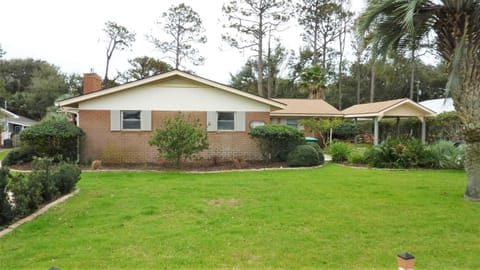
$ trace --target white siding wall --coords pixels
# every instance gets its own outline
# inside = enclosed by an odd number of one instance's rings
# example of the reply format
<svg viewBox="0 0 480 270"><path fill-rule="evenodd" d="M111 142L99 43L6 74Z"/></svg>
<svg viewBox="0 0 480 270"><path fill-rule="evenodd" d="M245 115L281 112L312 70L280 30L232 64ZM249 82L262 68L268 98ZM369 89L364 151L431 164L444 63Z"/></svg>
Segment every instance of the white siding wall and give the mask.
<svg viewBox="0 0 480 270"><path fill-rule="evenodd" d="M83 102L79 106L80 110L140 110L163 111L245 111L270 112L270 107L268 105L217 89L206 86L174 82L142 86L135 89L131 89Z"/></svg>

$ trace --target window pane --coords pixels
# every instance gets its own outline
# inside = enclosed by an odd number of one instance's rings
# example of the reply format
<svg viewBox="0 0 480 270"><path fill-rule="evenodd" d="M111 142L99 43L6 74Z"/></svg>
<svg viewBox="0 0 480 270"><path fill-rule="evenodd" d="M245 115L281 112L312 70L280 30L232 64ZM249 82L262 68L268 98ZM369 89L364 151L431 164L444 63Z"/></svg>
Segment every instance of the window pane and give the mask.
<svg viewBox="0 0 480 270"><path fill-rule="evenodd" d="M234 113L232 112L218 112L218 116L217 127L218 130L234 130Z"/></svg>
<svg viewBox="0 0 480 270"><path fill-rule="evenodd" d="M141 125L140 117L141 113L140 111L122 111L122 129L140 129Z"/></svg>
<svg viewBox="0 0 480 270"><path fill-rule="evenodd" d="M297 120L295 119L287 119L287 125L292 127L297 128Z"/></svg>

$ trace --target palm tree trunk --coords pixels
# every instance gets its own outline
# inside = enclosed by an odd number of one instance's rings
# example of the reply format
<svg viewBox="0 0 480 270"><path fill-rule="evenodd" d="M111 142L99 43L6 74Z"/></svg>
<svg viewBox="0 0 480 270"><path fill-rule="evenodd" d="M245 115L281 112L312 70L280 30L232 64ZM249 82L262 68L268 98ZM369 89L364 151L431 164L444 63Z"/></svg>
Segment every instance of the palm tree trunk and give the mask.
<svg viewBox="0 0 480 270"><path fill-rule="evenodd" d="M452 96L454 100L454 105L462 125L462 131L466 145L465 152L465 168L467 176L467 187L464 195L466 199L480 201L480 107L478 103L478 98L480 95L480 68L472 67L472 70L468 69L464 74L468 74L463 80L463 84L460 91L452 91Z"/></svg>

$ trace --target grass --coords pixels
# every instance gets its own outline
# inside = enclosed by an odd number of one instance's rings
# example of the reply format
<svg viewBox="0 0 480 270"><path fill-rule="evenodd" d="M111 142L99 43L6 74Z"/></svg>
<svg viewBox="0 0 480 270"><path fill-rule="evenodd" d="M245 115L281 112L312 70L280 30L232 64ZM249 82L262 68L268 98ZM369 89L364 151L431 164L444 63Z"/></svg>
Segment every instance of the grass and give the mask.
<svg viewBox="0 0 480 270"><path fill-rule="evenodd" d="M409 252L415 255L417 269L480 269L480 230L480 204L465 201L462 196L465 184L465 173L460 171L394 171L355 169L332 164L318 169L197 174L144 172L126 172L84 173L79 183L80 193L42 216L0 239L0 262L2 269L47 269L53 265L61 269L173 269L183 268L206 269L281 269L396 269L396 253Z"/></svg>

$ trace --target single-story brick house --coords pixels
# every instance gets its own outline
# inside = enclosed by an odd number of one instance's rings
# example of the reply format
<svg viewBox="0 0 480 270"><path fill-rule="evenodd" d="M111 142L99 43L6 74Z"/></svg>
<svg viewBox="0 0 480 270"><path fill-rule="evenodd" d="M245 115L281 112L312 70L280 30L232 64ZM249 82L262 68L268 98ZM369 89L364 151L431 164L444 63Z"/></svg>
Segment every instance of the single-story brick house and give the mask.
<svg viewBox="0 0 480 270"><path fill-rule="evenodd" d="M207 128L210 148L198 154L204 158L213 158L228 159L241 158L251 160L262 159L256 142L247 134L252 126L270 123L270 112L287 107L281 102L257 96L190 74L176 70L111 88L101 90L101 78L95 73L84 74L84 95L63 100L57 103L61 110L72 114L77 124L86 134L80 161L87 162L97 159L105 161L142 163L159 161L156 148L147 144L154 130L159 127L163 119L179 112L189 113L198 118Z"/></svg>

